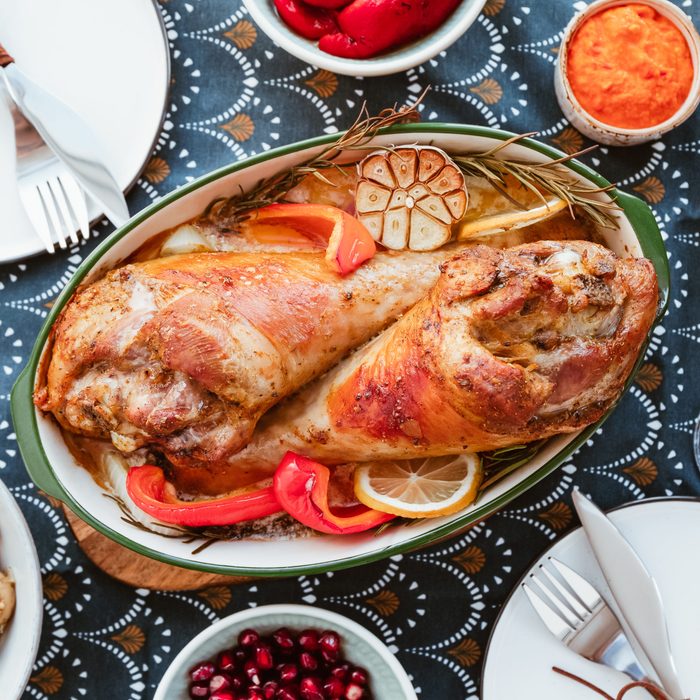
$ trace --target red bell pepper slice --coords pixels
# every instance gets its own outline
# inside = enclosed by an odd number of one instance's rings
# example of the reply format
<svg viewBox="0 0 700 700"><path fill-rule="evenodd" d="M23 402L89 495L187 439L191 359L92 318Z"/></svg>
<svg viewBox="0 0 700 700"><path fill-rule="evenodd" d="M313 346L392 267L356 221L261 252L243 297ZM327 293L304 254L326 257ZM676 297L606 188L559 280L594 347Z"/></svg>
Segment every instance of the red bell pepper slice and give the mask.
<svg viewBox="0 0 700 700"><path fill-rule="evenodd" d="M328 205L296 203L278 203L257 209L249 221L249 225L253 226L258 222L263 224L285 226L299 232L320 245L326 246L326 260L335 271L345 275L355 270L366 260L371 258L376 253L376 243L367 229L360 221L343 210Z"/></svg>
<svg viewBox="0 0 700 700"><path fill-rule="evenodd" d="M282 20L295 32L308 39L317 39L328 33L338 32L338 28L333 15L329 10L322 7L311 6L300 0L274 0L275 6Z"/></svg>
<svg viewBox="0 0 700 700"><path fill-rule="evenodd" d="M221 526L259 518L282 511L282 507L277 500L272 486L236 495L201 501L183 501L177 497L174 486L166 480L164 472L159 466L145 465L131 468L127 474L126 483L127 492L136 505L151 516L163 522L191 527Z"/></svg>
<svg viewBox="0 0 700 700"><path fill-rule="evenodd" d="M318 531L330 534L350 534L362 532L380 525L393 519L395 515L371 509L363 505L359 505L344 509L348 511L348 515L339 515L332 512L328 500L328 488L330 476L330 470L322 464L290 451L285 454L276 470L273 481L274 491L279 502L290 515L305 525Z"/></svg>

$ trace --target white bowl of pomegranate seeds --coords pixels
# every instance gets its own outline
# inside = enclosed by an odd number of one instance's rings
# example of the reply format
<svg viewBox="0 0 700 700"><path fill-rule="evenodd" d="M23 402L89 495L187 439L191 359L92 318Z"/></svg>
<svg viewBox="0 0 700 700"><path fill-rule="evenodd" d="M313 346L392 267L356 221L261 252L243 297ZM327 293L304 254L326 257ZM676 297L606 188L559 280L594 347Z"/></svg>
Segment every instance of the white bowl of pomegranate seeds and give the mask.
<svg viewBox="0 0 700 700"><path fill-rule="evenodd" d="M271 605L252 608L229 616L209 627L190 641L174 660L164 675L155 693L154 700L185 700L201 698L208 700L405 700L416 700L416 695L406 673L390 650L374 635L360 625L339 614L310 606L296 605Z"/></svg>

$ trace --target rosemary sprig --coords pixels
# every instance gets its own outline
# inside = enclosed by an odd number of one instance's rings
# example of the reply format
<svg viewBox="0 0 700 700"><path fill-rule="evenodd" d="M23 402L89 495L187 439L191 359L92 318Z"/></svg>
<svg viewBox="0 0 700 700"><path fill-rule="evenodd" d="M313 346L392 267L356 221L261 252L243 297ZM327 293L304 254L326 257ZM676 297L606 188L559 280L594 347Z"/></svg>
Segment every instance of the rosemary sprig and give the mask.
<svg viewBox="0 0 700 700"><path fill-rule="evenodd" d="M230 541L241 540L252 534L258 534L258 529L254 523L240 523L234 525L198 528L170 525L165 523L153 521L151 524L160 528L157 530L134 518L129 508L121 498L113 494L103 493L102 495L116 503L122 514L121 520L144 532L155 534L168 539L178 539L185 544L200 543L190 552L194 555L199 553L218 541ZM280 515L275 521L283 531L296 527L298 523L286 515ZM172 533L163 532L162 529L172 530Z"/></svg>
<svg viewBox="0 0 700 700"><path fill-rule="evenodd" d="M340 167L336 161L345 151L368 150L368 145L381 129L394 125L419 121L418 107L426 94L427 88L412 105L396 106L383 110L377 115L370 115L365 102L361 107L358 115L353 124L334 141L316 156L309 160L261 181L249 192L241 192L233 197L214 200L207 208L202 216L223 232L235 230L236 225L246 218L252 210L277 202L306 176L311 175L328 184L333 185L322 173L324 169Z"/></svg>
<svg viewBox="0 0 700 700"><path fill-rule="evenodd" d="M543 163L536 163L498 157L503 149L535 134L529 133L515 136L484 152L452 156L455 161L465 175L484 178L500 193L521 209L526 209L506 191L507 186L505 177L510 176L535 195L546 205L544 193L548 193L567 203L571 216L575 218L575 208L598 225L605 228L620 228L614 213L620 209L612 195L612 201L601 201L594 196L603 193L610 193L614 188L613 184L604 187L600 187L584 183L573 177L570 171L562 165L591 151L595 146Z"/></svg>
<svg viewBox="0 0 700 700"><path fill-rule="evenodd" d="M480 486L477 500L490 487L530 461L539 451L546 440L543 439L530 443L502 448L494 451L481 453L482 461L485 477Z"/></svg>

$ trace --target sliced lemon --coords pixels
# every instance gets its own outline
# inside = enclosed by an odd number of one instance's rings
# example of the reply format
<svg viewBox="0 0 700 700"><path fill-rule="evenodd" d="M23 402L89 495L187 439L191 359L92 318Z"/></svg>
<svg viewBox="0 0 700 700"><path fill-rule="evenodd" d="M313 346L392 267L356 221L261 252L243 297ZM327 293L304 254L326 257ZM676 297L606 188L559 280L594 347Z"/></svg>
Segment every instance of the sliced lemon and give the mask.
<svg viewBox="0 0 700 700"><path fill-rule="evenodd" d="M545 202L533 192L511 177L505 177L505 192L527 209L520 209L511 201L496 190L483 178L467 177L466 181L470 196L470 205L464 216L454 227L457 240L463 240L498 233L523 227L543 221L561 212L567 205L564 200L550 195L544 195Z"/></svg>
<svg viewBox="0 0 700 700"><path fill-rule="evenodd" d="M453 513L467 506L475 500L483 473L480 457L474 453L464 453L459 455L363 463L356 466L354 481L355 494L360 502L374 509L410 518L436 517Z"/></svg>

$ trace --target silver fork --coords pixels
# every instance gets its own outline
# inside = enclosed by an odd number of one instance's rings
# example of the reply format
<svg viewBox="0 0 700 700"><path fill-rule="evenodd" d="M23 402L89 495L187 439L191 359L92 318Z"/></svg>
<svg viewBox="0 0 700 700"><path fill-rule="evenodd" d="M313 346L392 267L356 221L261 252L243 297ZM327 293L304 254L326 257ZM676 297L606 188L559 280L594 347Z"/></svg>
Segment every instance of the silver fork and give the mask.
<svg viewBox="0 0 700 700"><path fill-rule="evenodd" d="M49 148L38 133L13 104L12 111L15 127L17 163L17 178L20 196L29 220L49 253L55 251L54 240L63 249L67 248L69 238L76 245L79 241L77 229L81 231L85 241L90 237L89 224L85 195L75 179Z"/></svg>
<svg viewBox="0 0 700 700"><path fill-rule="evenodd" d="M537 575L532 572L522 587L534 609L552 634L572 650L590 660L600 663L624 673L634 680L651 681L640 665L616 617L598 591L585 579L566 565L552 557L547 557L553 571L541 564Z"/></svg>

